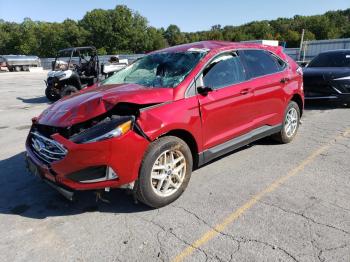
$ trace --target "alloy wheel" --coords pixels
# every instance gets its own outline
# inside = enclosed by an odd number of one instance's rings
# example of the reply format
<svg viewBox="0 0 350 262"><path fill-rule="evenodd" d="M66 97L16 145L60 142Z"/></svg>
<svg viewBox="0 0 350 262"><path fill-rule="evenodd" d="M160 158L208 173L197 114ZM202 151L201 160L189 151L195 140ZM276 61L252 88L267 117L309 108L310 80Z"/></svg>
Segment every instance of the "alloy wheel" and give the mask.
<svg viewBox="0 0 350 262"><path fill-rule="evenodd" d="M162 197L167 197L172 195L179 189L183 182L185 177L187 165L186 164L186 160L182 152L178 150L167 150L160 155L156 160L152 168L151 173L151 182L153 191L158 195Z"/></svg>
<svg viewBox="0 0 350 262"><path fill-rule="evenodd" d="M290 108L286 115L285 122L284 126L285 132L288 138L292 137L295 133L297 129L298 125L298 113L296 109L292 107L293 108Z"/></svg>

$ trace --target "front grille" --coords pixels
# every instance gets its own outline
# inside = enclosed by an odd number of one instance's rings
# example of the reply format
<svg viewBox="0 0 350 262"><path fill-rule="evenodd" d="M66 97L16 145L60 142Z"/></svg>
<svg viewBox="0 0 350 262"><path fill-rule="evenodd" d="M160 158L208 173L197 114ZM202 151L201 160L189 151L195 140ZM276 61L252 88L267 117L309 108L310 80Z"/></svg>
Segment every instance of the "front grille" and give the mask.
<svg viewBox="0 0 350 262"><path fill-rule="evenodd" d="M62 145L57 142L53 140L43 136L40 134L36 132L31 132L30 143L30 145L35 155L41 160L48 164L49 164L55 161L58 161L64 158L67 153L67 151Z"/></svg>
<svg viewBox="0 0 350 262"><path fill-rule="evenodd" d="M52 135L58 133L62 136L66 138L70 137L69 136L69 132L67 128L58 127L46 126L48 125L35 124L32 130L47 138L48 138Z"/></svg>

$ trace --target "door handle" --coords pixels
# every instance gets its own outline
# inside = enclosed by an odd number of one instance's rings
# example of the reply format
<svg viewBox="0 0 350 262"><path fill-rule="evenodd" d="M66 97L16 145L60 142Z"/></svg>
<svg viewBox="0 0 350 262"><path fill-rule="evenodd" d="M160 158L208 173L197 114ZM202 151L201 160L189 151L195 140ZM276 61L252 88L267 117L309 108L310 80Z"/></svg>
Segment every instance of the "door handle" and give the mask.
<svg viewBox="0 0 350 262"><path fill-rule="evenodd" d="M249 90L251 89L247 88L240 91L241 96L242 95L245 95L249 93L251 91Z"/></svg>
<svg viewBox="0 0 350 262"><path fill-rule="evenodd" d="M288 78L283 78L279 81L282 83L286 83L290 81L290 79Z"/></svg>

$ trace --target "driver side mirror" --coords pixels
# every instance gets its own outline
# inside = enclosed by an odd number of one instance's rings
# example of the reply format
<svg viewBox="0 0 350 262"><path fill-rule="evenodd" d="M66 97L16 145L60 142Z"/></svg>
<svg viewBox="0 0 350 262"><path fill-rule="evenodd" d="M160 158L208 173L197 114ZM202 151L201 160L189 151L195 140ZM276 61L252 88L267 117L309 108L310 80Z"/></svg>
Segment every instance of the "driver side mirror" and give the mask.
<svg viewBox="0 0 350 262"><path fill-rule="evenodd" d="M213 91L213 88L204 86L200 86L198 87L197 88L197 92L202 95L206 96L209 92Z"/></svg>
<svg viewBox="0 0 350 262"><path fill-rule="evenodd" d="M203 76L198 77L200 78L195 79L195 84L197 88L196 89L198 94L200 94L204 96L206 96L209 92L213 91L213 88L205 85L204 81Z"/></svg>

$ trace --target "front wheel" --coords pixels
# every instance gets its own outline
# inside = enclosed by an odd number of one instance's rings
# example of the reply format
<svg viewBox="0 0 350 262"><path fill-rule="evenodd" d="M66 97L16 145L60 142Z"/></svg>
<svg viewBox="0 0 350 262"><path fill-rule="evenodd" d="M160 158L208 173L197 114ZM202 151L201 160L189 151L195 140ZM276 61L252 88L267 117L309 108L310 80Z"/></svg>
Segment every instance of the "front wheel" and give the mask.
<svg viewBox="0 0 350 262"><path fill-rule="evenodd" d="M136 184L136 194L138 199L145 204L151 207L158 208L169 204L179 198L186 188L189 182L192 171L193 160L191 152L187 144L182 140L173 136L169 136L160 138L151 144L148 149L143 160L140 171L139 178Z"/></svg>
<svg viewBox="0 0 350 262"><path fill-rule="evenodd" d="M60 93L61 97L63 97L68 96L74 93L78 92L78 90L75 86L71 85L67 85L63 87L62 88Z"/></svg>
<svg viewBox="0 0 350 262"><path fill-rule="evenodd" d="M284 144L289 143L293 140L296 135L299 128L300 122L300 109L297 103L293 101L289 102L289 103L285 113L284 119L281 131L273 136L273 138L279 142Z"/></svg>
<svg viewBox="0 0 350 262"><path fill-rule="evenodd" d="M60 99L61 97L61 95L51 86L47 86L45 90L45 94L48 99L53 102L54 102Z"/></svg>

